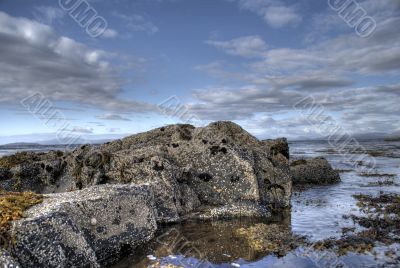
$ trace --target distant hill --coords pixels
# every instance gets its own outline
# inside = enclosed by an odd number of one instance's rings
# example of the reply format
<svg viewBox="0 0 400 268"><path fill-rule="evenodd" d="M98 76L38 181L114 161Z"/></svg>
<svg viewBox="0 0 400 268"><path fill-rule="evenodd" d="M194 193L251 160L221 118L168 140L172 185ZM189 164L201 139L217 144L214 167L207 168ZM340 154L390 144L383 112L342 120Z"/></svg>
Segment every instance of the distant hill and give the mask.
<svg viewBox="0 0 400 268"><path fill-rule="evenodd" d="M19 143L12 143L1 145L0 146L1 147L27 147L32 146L30 147L39 146L42 144L36 143L21 142Z"/></svg>
<svg viewBox="0 0 400 268"><path fill-rule="evenodd" d="M393 133L389 135L388 134L385 138L385 141L400 141L400 131L397 131Z"/></svg>
<svg viewBox="0 0 400 268"><path fill-rule="evenodd" d="M388 141L400 141L400 136L394 137L395 136L391 137L387 137L383 140Z"/></svg>
<svg viewBox="0 0 400 268"><path fill-rule="evenodd" d="M112 139L97 139L91 140L83 139L79 139L74 141L75 144L102 144L114 140ZM53 140L40 141L39 145L65 145L67 144L63 143L56 139L51 139Z"/></svg>

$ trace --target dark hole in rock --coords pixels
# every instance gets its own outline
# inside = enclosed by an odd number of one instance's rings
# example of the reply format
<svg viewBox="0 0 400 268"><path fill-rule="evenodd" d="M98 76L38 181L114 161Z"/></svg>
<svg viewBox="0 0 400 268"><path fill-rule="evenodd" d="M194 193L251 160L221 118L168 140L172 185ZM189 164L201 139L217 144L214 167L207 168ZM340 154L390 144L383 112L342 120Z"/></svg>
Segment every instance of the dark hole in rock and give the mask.
<svg viewBox="0 0 400 268"><path fill-rule="evenodd" d="M109 182L109 178L107 176L103 175L104 176L101 176L99 181L98 184L100 185L107 184Z"/></svg>
<svg viewBox="0 0 400 268"><path fill-rule="evenodd" d="M127 255L127 254L132 252L133 250L132 246L130 245L132 244L122 244L120 247L121 256Z"/></svg>
<svg viewBox="0 0 400 268"><path fill-rule="evenodd" d="M186 205L185 204L184 200L181 198L182 199L179 199L181 207L182 206Z"/></svg>
<svg viewBox="0 0 400 268"><path fill-rule="evenodd" d="M270 180L266 179L264 179L265 184L267 185L271 185L272 184Z"/></svg>
<svg viewBox="0 0 400 268"><path fill-rule="evenodd" d="M207 144L208 142L208 141L203 139L203 141L202 139L203 144Z"/></svg>
<svg viewBox="0 0 400 268"><path fill-rule="evenodd" d="M271 184L267 186L268 191L269 190L274 189L279 189L283 191L285 191L285 190L281 185L275 184Z"/></svg>
<svg viewBox="0 0 400 268"><path fill-rule="evenodd" d="M207 173L202 173L198 175L199 178L205 182L207 182L211 181L213 177L209 174Z"/></svg>
<svg viewBox="0 0 400 268"><path fill-rule="evenodd" d="M112 223L114 225L120 225L121 221L121 219L119 218L115 218Z"/></svg>
<svg viewBox="0 0 400 268"><path fill-rule="evenodd" d="M160 165L159 163L155 163L155 166L154 164L153 169L156 171L160 171L164 170L164 168L163 164Z"/></svg>
<svg viewBox="0 0 400 268"><path fill-rule="evenodd" d="M230 182L231 181L233 183L239 182L240 181L240 177L238 176L231 176Z"/></svg>
<svg viewBox="0 0 400 268"><path fill-rule="evenodd" d="M174 144L176 143L172 144L173 149L174 148L178 148L179 146L179 144Z"/></svg>
<svg viewBox="0 0 400 268"><path fill-rule="evenodd" d="M166 131L165 130L165 128L163 127L159 130L162 132Z"/></svg>
<svg viewBox="0 0 400 268"><path fill-rule="evenodd" d="M177 182L182 184L183 183L189 182L192 178L193 176L191 172L187 171L183 171L181 176L177 178Z"/></svg>
<svg viewBox="0 0 400 268"><path fill-rule="evenodd" d="M212 146L211 148L210 146L211 155L216 155L218 152L220 148L219 146Z"/></svg>
<svg viewBox="0 0 400 268"><path fill-rule="evenodd" d="M76 188L80 190L84 187L83 186L82 182L77 182L76 184Z"/></svg>
<svg viewBox="0 0 400 268"><path fill-rule="evenodd" d="M52 172L53 170L54 169L50 166L46 166L46 171L48 172Z"/></svg>
<svg viewBox="0 0 400 268"><path fill-rule="evenodd" d="M222 139L221 143L222 142L224 144L228 143L227 142L227 140L226 139Z"/></svg>
<svg viewBox="0 0 400 268"><path fill-rule="evenodd" d="M143 163L144 162L144 158L137 158L136 160L135 158L133 162L136 163Z"/></svg>
<svg viewBox="0 0 400 268"><path fill-rule="evenodd" d="M182 125L179 131L179 133L180 139L185 140L186 140L190 141L192 138L191 132L187 129L183 128L185 127L183 126Z"/></svg>
<svg viewBox="0 0 400 268"><path fill-rule="evenodd" d="M45 164L44 163L40 163L42 164L40 165L43 170L45 168Z"/></svg>
<svg viewBox="0 0 400 268"><path fill-rule="evenodd" d="M223 147L222 148L218 146L212 146L211 148L210 146L211 155L215 156L213 155L215 155L219 152L223 153L224 154L228 153L227 152L227 148Z"/></svg>

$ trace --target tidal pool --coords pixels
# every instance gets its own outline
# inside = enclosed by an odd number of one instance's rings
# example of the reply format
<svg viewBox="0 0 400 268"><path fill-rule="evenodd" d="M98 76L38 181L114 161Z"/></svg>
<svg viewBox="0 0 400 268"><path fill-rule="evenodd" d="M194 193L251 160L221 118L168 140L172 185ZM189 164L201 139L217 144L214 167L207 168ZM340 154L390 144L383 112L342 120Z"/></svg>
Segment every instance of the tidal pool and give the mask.
<svg viewBox="0 0 400 268"><path fill-rule="evenodd" d="M367 141L359 143L366 151L362 151L350 145L342 155L326 142L294 142L290 144L292 158L325 156L336 169L341 170L342 183L326 186L318 186L294 191L292 198L292 209L269 219L241 219L226 221L187 222L163 227L153 241L125 257L113 267L117 268L140 267L194 267L198 268L213 267L339 267L400 267L400 245L395 243L389 245L377 243L373 249L361 254L350 251L340 255L328 249L316 249L315 244L319 241L331 238L339 239L348 230L355 231L364 229L351 219L350 215L364 215L353 196L357 194L366 194L375 196L384 193L400 194L400 142ZM363 159L364 154L366 158L373 155L374 165L364 169L359 167L366 163L360 160L355 163L354 159Z"/></svg>

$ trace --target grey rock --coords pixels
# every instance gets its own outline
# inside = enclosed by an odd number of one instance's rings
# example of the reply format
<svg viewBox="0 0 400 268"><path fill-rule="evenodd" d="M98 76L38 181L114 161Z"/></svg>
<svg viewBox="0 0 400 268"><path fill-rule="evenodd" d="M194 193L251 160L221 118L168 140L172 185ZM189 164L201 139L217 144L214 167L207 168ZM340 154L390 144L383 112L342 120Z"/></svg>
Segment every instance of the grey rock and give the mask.
<svg viewBox="0 0 400 268"><path fill-rule="evenodd" d="M85 145L69 153L53 152L36 156L33 160L14 168L14 180L19 183L20 189L44 193L72 191L103 184L148 183L153 184L159 221L177 221L180 216L204 206L222 206L248 201L266 206L280 208L289 206L292 186L289 168L289 153L286 139L259 141L239 126L231 122L217 122L201 128L196 128L190 125L171 125L98 146Z"/></svg>
<svg viewBox="0 0 400 268"><path fill-rule="evenodd" d="M35 206L25 213L26 218L13 223L12 234L16 240L14 255L24 267L80 267L84 266L95 267L110 262L125 249L134 247L152 238L158 223L175 222L192 218L206 219L215 218L231 218L247 216L265 217L270 215L271 208L284 208L289 206L292 189L287 141L283 139L260 141L232 122L216 122L200 129L189 125L173 125L157 129L98 146L84 145L69 153L53 152L33 155L12 167L13 177L9 180L9 184L17 184L19 190L30 190L40 193L59 193L48 195L43 204Z"/></svg>
<svg viewBox="0 0 400 268"><path fill-rule="evenodd" d="M11 255L6 251L0 248L0 268L19 268L21 267Z"/></svg>
<svg viewBox="0 0 400 268"><path fill-rule="evenodd" d="M128 185L113 185L95 186L84 190L67 193L47 195L43 203L35 206L25 212L25 218L12 223L11 234L16 241L12 253L23 267L97 267L112 262L122 251L133 248L140 244L150 240L157 229L154 196L149 185Z"/></svg>
<svg viewBox="0 0 400 268"><path fill-rule="evenodd" d="M293 180L293 184L331 184L340 182L340 176L338 171L334 170L328 161L324 158L315 158L313 159L304 159L293 161L290 166L290 170L292 175Z"/></svg>

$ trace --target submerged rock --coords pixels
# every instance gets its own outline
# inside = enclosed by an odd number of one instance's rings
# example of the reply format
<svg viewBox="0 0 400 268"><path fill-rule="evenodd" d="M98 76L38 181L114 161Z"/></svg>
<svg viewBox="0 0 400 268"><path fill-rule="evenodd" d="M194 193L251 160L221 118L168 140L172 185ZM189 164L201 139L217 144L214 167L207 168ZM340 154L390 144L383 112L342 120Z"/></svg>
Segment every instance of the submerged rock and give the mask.
<svg viewBox="0 0 400 268"><path fill-rule="evenodd" d="M236 235L246 240L248 244L253 251L261 253L264 255L268 255L272 254L280 256L285 256L288 252L293 250L297 248L300 244L305 242L305 237L297 236L293 234L288 226L281 224L265 224L261 223L253 226L240 228L241 229L236 230Z"/></svg>
<svg viewBox="0 0 400 268"><path fill-rule="evenodd" d="M302 159L291 162L290 166L290 170L293 180L293 184L331 184L335 183L340 182L340 176L338 171L334 170L328 161L324 158L315 158L313 159Z"/></svg>
<svg viewBox="0 0 400 268"><path fill-rule="evenodd" d="M140 244L150 240L156 231L156 216L153 193L148 185L110 185L108 186L98 186L76 192L47 195L43 203L25 211L25 218L13 223L11 233L15 243L11 252L23 267L98 267L113 261L124 251L129 250Z"/></svg>

